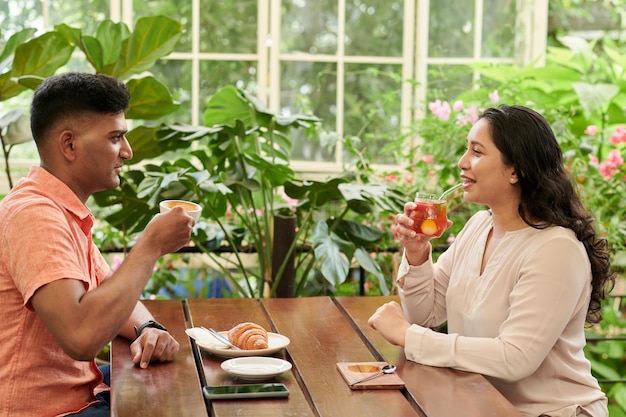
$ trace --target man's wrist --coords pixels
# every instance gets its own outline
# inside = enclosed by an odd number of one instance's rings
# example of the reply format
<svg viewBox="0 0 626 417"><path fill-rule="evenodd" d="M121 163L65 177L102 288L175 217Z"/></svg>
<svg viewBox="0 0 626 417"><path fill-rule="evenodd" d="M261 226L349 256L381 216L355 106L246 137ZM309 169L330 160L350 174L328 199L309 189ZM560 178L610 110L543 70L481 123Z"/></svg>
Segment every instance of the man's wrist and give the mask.
<svg viewBox="0 0 626 417"><path fill-rule="evenodd" d="M138 338L146 328L155 328L160 330L167 331L166 327L154 320L149 320L138 327L134 327L136 337Z"/></svg>

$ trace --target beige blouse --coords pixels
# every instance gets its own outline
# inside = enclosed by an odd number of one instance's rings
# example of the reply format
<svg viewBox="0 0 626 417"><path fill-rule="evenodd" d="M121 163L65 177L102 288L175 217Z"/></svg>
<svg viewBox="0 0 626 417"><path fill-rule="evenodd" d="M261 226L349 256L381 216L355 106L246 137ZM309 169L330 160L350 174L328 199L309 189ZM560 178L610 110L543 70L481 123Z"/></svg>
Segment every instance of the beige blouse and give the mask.
<svg viewBox="0 0 626 417"><path fill-rule="evenodd" d="M405 352L407 359L427 365L452 368L483 374L525 416L563 416L590 415L596 417L607 417L606 398L590 371L590 364L582 352L585 344L584 326L591 289L591 272L588 257L582 244L568 228L556 227L540 230L529 227L506 233L491 256L481 276L480 268L487 237L492 225L491 213L482 210L471 218L448 250L434 264L431 259L419 266L408 266L405 256L400 267L397 281L405 315L413 325L407 330ZM447 321L448 334L438 333L429 329Z"/></svg>

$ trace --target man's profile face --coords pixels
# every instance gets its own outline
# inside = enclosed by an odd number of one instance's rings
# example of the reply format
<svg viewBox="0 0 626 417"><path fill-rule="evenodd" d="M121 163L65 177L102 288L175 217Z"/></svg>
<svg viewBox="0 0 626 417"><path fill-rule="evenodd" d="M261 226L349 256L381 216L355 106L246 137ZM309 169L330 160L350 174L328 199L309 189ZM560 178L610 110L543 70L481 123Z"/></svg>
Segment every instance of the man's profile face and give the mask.
<svg viewBox="0 0 626 417"><path fill-rule="evenodd" d="M125 136L127 129L127 125L124 113L112 114L97 114L92 113L82 116L75 124L74 135L74 142L76 158L72 167L74 180L79 186L81 194L88 196L96 192L115 188L120 185L120 173L125 160L131 159L133 154L129 143Z"/></svg>

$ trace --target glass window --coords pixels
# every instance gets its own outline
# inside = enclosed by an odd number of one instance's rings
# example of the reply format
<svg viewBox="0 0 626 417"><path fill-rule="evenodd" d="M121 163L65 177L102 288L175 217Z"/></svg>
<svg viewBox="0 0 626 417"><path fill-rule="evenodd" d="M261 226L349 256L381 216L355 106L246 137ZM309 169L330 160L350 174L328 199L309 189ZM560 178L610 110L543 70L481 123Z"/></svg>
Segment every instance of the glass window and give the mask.
<svg viewBox="0 0 626 417"><path fill-rule="evenodd" d="M346 2L346 26L345 45L346 55L365 56L402 56L404 18L403 14L404 6L402 1L378 0L369 0L365 1L354 0Z"/></svg>
<svg viewBox="0 0 626 417"><path fill-rule="evenodd" d="M36 28L43 29L44 25L43 16L43 6L40 0L9 0L0 2L0 46L14 33L26 28Z"/></svg>
<svg viewBox="0 0 626 417"><path fill-rule="evenodd" d="M110 9L110 4L109 0L74 0L70 1L49 1L49 6L48 10L50 23L55 25L63 23L69 26L79 28L89 33L94 33L99 22L108 17Z"/></svg>
<svg viewBox="0 0 626 417"><path fill-rule="evenodd" d="M191 89L192 83L192 66L190 61L186 60L177 60L169 59L167 60L162 60L155 65L151 71L156 77L164 83L175 100L180 104L180 108L175 112L165 117L162 121L165 123L181 123L188 124L192 123L192 115L191 111L192 105ZM200 121L202 115L198 115Z"/></svg>
<svg viewBox="0 0 626 417"><path fill-rule="evenodd" d="M429 26L429 56L436 57L469 57L473 56L473 39L475 27L474 17L475 3L470 1L465 1L461 2L454 0L441 0L430 2L430 10L428 22Z"/></svg>
<svg viewBox="0 0 626 417"><path fill-rule="evenodd" d="M243 61L200 61L200 96L202 99L202 106L206 103L207 99L225 85L232 84L253 94L257 94L256 81L256 63Z"/></svg>
<svg viewBox="0 0 626 417"><path fill-rule="evenodd" d="M428 77L427 101L430 102L437 99L449 101L468 90L472 84L473 80L473 74L471 69L463 65L450 65L436 64L429 66Z"/></svg>
<svg viewBox="0 0 626 417"><path fill-rule="evenodd" d="M229 1L202 1L200 7L200 22L199 33L200 51L212 53L255 53L257 49L257 26L258 4L257 0L234 0Z"/></svg>
<svg viewBox="0 0 626 417"><path fill-rule="evenodd" d="M298 52L312 54L336 54L338 47L338 2L334 0L320 0L316 1L298 0L284 0L282 4L283 10L281 14L281 42L280 46L281 52Z"/></svg>
<svg viewBox="0 0 626 417"><path fill-rule="evenodd" d="M523 27L547 27L547 4L545 0L522 2L515 0L443 0L424 2L416 0L67 0L6 0L0 3L1 41L20 28L33 27L47 30L60 23L83 28L88 34L105 17L132 23L142 16L161 14L169 16L182 23L185 32L174 52L156 65L151 71L165 83L181 106L180 110L166 117L164 121L200 124L207 100L222 86L233 84L259 97L273 110L288 113L311 112L321 118L327 130L336 133L335 137L358 136L366 150L380 163L393 163L392 157L381 151L418 113L419 104L435 99L450 99L470 88L477 77L467 65L473 62L504 62L513 64L520 57L530 59L540 53L546 33L525 33L524 39L516 38ZM342 142L295 137L292 159L320 163L326 170L331 162L338 170L349 158L342 149ZM79 53L65 67L72 70L89 69Z"/></svg>
<svg viewBox="0 0 626 417"><path fill-rule="evenodd" d="M394 163L393 159L381 151L384 146L400 134L400 120L401 100L399 95L400 91L400 66L386 65L354 64L347 66L344 105L344 135L356 136L361 139L364 150L377 159L377 163Z"/></svg>
<svg viewBox="0 0 626 417"><path fill-rule="evenodd" d="M337 114L337 65L333 63L317 62L284 62L281 67L281 112L287 114L303 113L307 110L324 120L324 127L328 130L332 131L336 130ZM295 136L292 146L292 157L296 159L321 162L322 161L331 162L335 160L335 151L327 148L322 144L316 143L304 137Z"/></svg>
<svg viewBox="0 0 626 417"><path fill-rule="evenodd" d="M515 6L516 0L484 0L484 14L482 32L482 55L486 57L491 57L512 58L515 54L515 34L516 30L515 25L516 19Z"/></svg>

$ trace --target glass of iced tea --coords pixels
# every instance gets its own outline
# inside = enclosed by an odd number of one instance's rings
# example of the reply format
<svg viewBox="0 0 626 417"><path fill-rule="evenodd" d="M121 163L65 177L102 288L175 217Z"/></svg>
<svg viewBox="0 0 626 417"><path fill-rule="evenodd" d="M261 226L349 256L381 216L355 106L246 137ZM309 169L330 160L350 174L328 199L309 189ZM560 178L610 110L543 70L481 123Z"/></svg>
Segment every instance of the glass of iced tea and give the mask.
<svg viewBox="0 0 626 417"><path fill-rule="evenodd" d="M409 213L409 217L414 221L413 228L417 233L433 237L440 237L446 229L447 225L446 200L436 195L422 192L417 192L415 200L416 207Z"/></svg>

